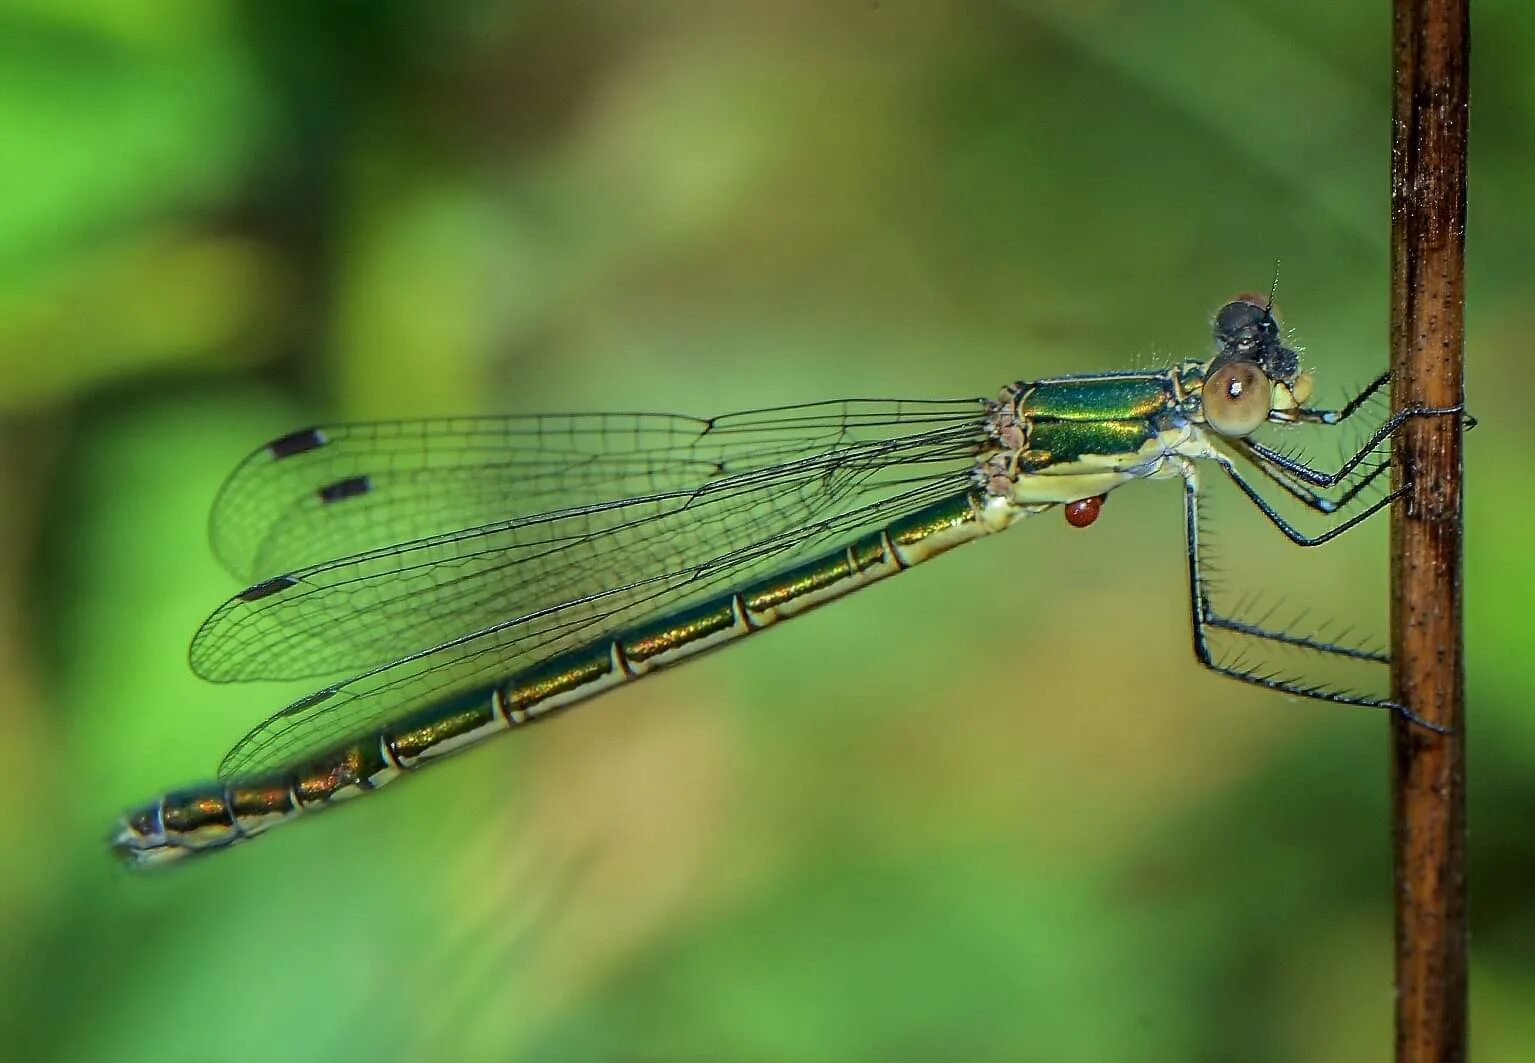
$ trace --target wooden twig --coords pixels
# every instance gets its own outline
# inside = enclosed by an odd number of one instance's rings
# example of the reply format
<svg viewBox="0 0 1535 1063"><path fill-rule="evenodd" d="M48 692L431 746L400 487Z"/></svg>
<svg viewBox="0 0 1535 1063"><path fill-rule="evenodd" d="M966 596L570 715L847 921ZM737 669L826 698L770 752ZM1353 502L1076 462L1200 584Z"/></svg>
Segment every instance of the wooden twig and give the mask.
<svg viewBox="0 0 1535 1063"><path fill-rule="evenodd" d="M1395 475L1412 489L1395 510L1392 527L1392 603L1393 697L1421 716L1453 730L1442 736L1397 717L1392 726L1396 936L1396 1059L1416 1061L1464 1060L1467 1052L1467 945L1465 868L1465 724L1461 615L1462 505L1462 423L1458 415L1412 418L1394 440ZM1462 370L1469 34L1468 0L1394 0L1394 103L1392 152L1391 357L1394 408L1455 406L1463 401Z"/></svg>

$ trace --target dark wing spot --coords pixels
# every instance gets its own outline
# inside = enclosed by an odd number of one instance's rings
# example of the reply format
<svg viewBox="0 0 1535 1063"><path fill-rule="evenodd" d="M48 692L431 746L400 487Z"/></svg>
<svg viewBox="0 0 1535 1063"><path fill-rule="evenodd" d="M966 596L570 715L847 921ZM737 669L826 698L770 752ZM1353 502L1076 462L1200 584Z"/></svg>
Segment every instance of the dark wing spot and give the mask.
<svg viewBox="0 0 1535 1063"><path fill-rule="evenodd" d="M291 433L271 442L267 448L276 460L304 453L325 445L328 441L322 431L316 427Z"/></svg>
<svg viewBox="0 0 1535 1063"><path fill-rule="evenodd" d="M236 596L240 601L253 602L287 589L296 585L298 581L293 576L281 575L264 581L249 587L242 591Z"/></svg>
<svg viewBox="0 0 1535 1063"><path fill-rule="evenodd" d="M372 488L371 479L365 475L359 475L334 482L319 489L318 494L323 503L332 503L369 492Z"/></svg>
<svg viewBox="0 0 1535 1063"><path fill-rule="evenodd" d="M294 715L330 698L339 692L337 687L333 686L320 689L288 705L281 711L280 715Z"/></svg>

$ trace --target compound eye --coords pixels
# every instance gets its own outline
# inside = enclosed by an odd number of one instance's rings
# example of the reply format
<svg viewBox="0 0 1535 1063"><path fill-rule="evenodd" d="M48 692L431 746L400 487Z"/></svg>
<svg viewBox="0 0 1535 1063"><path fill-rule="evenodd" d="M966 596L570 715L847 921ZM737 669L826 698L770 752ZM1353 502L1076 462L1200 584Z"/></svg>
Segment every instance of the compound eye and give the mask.
<svg viewBox="0 0 1535 1063"><path fill-rule="evenodd" d="M1220 364L1207 375L1202 388L1203 408L1206 422L1220 434L1230 437L1245 437L1267 420L1271 409L1271 384L1263 370L1254 362L1237 360Z"/></svg>

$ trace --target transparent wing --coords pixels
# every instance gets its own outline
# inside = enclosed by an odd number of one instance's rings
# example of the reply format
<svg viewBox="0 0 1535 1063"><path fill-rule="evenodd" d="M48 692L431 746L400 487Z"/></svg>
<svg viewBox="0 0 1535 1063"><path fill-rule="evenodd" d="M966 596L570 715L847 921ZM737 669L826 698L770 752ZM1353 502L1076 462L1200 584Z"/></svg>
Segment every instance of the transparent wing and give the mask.
<svg viewBox="0 0 1535 1063"><path fill-rule="evenodd" d="M221 489L210 518L210 537L218 559L238 580L249 581L394 544L590 502L688 490L723 475L759 469L847 443L977 416L976 401L849 400L740 413L709 419L681 415L630 413L454 418L328 425L291 433L256 450L240 463Z"/></svg>
<svg viewBox="0 0 1535 1063"><path fill-rule="evenodd" d="M977 403L898 403L861 400L692 421L691 443L651 449L644 472L616 473L600 485L634 476L684 487L521 516L374 549L265 580L232 597L206 621L192 642L191 661L198 674L216 680L311 677L380 666L411 653L518 618L561 608L563 622L579 626L610 607L602 592L733 556L738 552L857 505L920 470L929 477L968 469L984 437ZM630 420L617 438L588 440L584 467L638 468ZM505 453L500 464L535 469L563 452L551 449Z"/></svg>
<svg viewBox="0 0 1535 1063"><path fill-rule="evenodd" d="M484 686L525 667L695 601L890 522L897 517L964 488L971 481L968 464L940 471L906 466L906 483L883 467L866 466L861 472L838 472L826 478L824 491L798 499L798 505L821 512L810 521L748 520L745 544L716 554L673 553L650 572L635 568L620 582L546 608L540 608L359 675L292 704L255 728L230 750L219 767L223 777L245 776L276 768L376 729L382 722L420 704ZM594 543L614 538L610 534L596 536ZM692 539L693 550L706 540Z"/></svg>

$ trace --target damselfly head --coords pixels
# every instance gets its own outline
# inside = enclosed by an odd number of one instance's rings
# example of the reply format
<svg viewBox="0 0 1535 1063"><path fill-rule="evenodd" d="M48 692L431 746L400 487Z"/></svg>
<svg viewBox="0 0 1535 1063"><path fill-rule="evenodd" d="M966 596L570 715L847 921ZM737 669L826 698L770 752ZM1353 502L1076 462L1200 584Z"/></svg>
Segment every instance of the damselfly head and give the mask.
<svg viewBox="0 0 1535 1063"><path fill-rule="evenodd" d="M1271 296L1246 292L1233 297L1217 313L1211 326L1218 352L1205 368L1200 400L1205 422L1226 437L1245 437L1270 418L1271 411L1293 409L1307 401L1312 389L1311 376L1301 373L1297 351L1283 344L1281 323Z"/></svg>
<svg viewBox="0 0 1535 1063"><path fill-rule="evenodd" d="M1293 383L1299 374L1299 358L1296 352L1283 344L1279 316L1269 297L1254 293L1244 293L1233 297L1217 313L1211 328L1218 350L1211 369L1224 362L1241 360L1256 363L1272 381L1287 385Z"/></svg>
<svg viewBox="0 0 1535 1063"><path fill-rule="evenodd" d="M1282 317L1277 306L1267 294L1259 292L1240 292L1230 297L1216 316L1216 329L1220 328L1221 318L1225 315L1239 315L1251 313L1254 320L1265 317L1271 319L1275 327L1274 331L1275 335L1282 324ZM1240 324L1240 320L1234 320L1232 324Z"/></svg>

